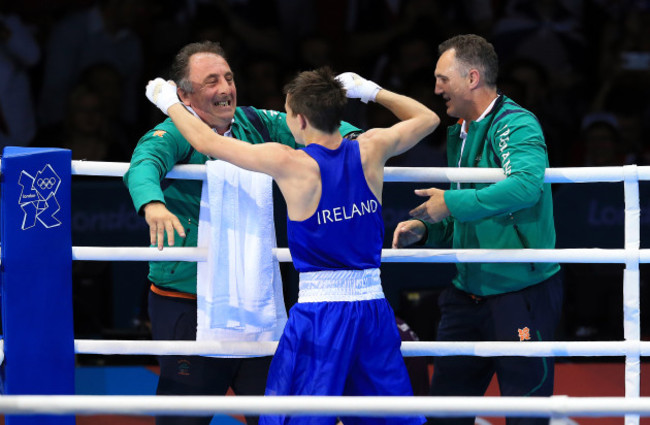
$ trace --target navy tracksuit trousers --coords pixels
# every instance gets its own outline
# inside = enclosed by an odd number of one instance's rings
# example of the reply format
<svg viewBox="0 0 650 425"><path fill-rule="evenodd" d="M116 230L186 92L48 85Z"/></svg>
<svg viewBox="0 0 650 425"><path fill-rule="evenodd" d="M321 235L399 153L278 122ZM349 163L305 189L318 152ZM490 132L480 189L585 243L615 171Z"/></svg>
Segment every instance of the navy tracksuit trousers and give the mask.
<svg viewBox="0 0 650 425"><path fill-rule="evenodd" d="M519 291L481 298L476 298L452 286L441 293L438 302L441 314L437 337L438 341L552 341L560 318L563 296L563 287L560 272L547 280ZM554 371L554 358L513 356L503 357L443 356L434 359L434 371L429 394L436 396L483 396L493 376L497 375L501 396L549 396L553 395ZM452 425L474 425L474 417L457 418L429 418L429 424ZM540 425L549 423L549 417L532 418L506 418L507 425Z"/></svg>

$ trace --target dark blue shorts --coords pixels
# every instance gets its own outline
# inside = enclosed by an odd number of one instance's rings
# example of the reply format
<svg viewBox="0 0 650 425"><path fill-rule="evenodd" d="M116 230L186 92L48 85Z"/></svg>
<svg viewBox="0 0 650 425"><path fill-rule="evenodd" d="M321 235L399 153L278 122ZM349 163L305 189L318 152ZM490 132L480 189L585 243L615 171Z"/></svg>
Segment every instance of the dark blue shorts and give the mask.
<svg viewBox="0 0 650 425"><path fill-rule="evenodd" d="M345 302L317 302L299 303L292 307L287 324L272 362L267 383L266 395L298 395L409 396L413 394L409 378L400 349L401 341L395 322L394 312L384 298L372 300ZM345 425L369 424L384 425L393 424L420 425L425 421L420 416L375 418L350 416L340 418ZM260 417L260 425L335 424L335 417L270 416Z"/></svg>

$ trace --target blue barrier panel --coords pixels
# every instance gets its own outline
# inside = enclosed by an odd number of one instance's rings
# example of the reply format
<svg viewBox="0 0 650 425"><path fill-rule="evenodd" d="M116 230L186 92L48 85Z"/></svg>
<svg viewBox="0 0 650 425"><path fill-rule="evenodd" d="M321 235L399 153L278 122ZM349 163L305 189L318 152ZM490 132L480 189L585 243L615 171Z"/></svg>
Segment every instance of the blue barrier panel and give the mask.
<svg viewBox="0 0 650 425"><path fill-rule="evenodd" d="M72 259L70 217L71 151L61 149L52 149L5 147L1 165L2 183L0 204L2 311L4 343L5 394L74 395L74 346L71 271ZM74 425L75 416L32 416L8 415L5 419L6 425Z"/></svg>

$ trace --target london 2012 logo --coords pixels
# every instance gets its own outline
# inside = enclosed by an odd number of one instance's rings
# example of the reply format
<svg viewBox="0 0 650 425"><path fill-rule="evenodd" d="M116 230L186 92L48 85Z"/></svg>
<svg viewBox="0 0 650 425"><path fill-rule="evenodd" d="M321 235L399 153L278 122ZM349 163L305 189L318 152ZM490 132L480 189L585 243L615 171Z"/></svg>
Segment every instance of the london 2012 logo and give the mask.
<svg viewBox="0 0 650 425"><path fill-rule="evenodd" d="M24 213L21 229L24 230L34 227L38 221L46 228L58 227L62 224L55 216L60 209L60 205L57 200L56 195L62 180L53 169L49 163L33 176L23 170L19 178L18 184L22 187L19 204Z"/></svg>

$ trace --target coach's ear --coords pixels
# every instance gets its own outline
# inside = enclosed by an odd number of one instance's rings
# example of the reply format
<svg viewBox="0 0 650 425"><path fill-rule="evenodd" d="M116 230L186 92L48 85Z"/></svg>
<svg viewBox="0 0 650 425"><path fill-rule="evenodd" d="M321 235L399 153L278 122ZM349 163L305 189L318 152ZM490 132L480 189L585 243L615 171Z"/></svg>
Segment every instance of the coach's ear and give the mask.
<svg viewBox="0 0 650 425"><path fill-rule="evenodd" d="M472 89L476 88L481 80L482 75L480 73L477 69L471 69L468 74L470 89Z"/></svg>

